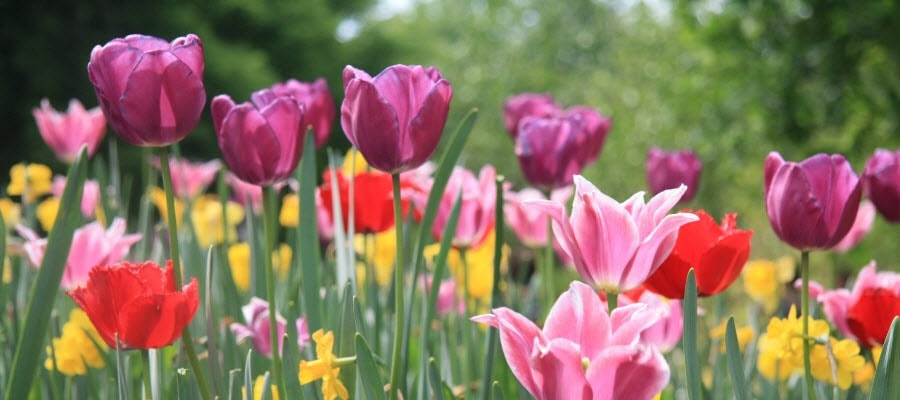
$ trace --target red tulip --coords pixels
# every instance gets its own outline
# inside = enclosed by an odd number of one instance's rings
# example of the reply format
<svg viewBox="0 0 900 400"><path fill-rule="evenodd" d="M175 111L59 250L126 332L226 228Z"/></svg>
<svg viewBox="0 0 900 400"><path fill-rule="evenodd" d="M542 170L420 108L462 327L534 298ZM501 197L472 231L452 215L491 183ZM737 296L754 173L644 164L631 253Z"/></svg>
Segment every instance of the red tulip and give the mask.
<svg viewBox="0 0 900 400"><path fill-rule="evenodd" d="M320 148L327 142L336 114L334 101L325 79L320 78L311 83L302 82L292 79L282 83L276 83L271 88L271 92L276 95L292 97L298 104L304 106L304 122L311 127L314 135L316 148ZM265 91L259 91L252 96L258 96ZM304 131L307 127L301 127Z"/></svg>
<svg viewBox="0 0 900 400"><path fill-rule="evenodd" d="M850 307L847 317L847 326L860 343L868 347L878 344L883 344L886 339L894 317L900 316L900 294L888 288L873 287L864 289L855 303Z"/></svg>
<svg viewBox="0 0 900 400"><path fill-rule="evenodd" d="M165 146L182 140L197 124L206 102L206 94L202 79L204 70L203 51L200 39L196 35L190 34L169 42L151 36L133 35L113 40L103 46L97 46L93 49L88 66L88 73L101 107L110 125L124 141L136 146Z"/></svg>
<svg viewBox="0 0 900 400"><path fill-rule="evenodd" d="M199 304L197 281L195 277L179 291L174 285L174 271L171 261L167 262L165 270L153 261L136 264L125 262L109 265L100 265L93 268L85 285L68 292L69 296L84 310L103 339L110 347L115 348L117 338L122 349L148 349L165 347L178 339L193 317Z"/></svg>
<svg viewBox="0 0 900 400"><path fill-rule="evenodd" d="M354 233L377 233L382 232L394 226L394 219L391 175L383 172L374 171L357 174L353 179L353 209ZM341 171L336 171L338 185L340 209L344 228L348 227L350 200L350 180L344 176ZM325 183L320 187L319 194L322 204L334 221L333 192L332 180L330 172L325 172L323 179Z"/></svg>
<svg viewBox="0 0 900 400"><path fill-rule="evenodd" d="M675 246L669 256L654 273L643 283L647 289L669 298L683 299L688 270L694 268L699 296L710 296L725 290L739 275L749 256L751 244L752 231L736 229L736 214L727 214L720 227L714 219L701 209L695 213L700 219L684 225L680 228Z"/></svg>

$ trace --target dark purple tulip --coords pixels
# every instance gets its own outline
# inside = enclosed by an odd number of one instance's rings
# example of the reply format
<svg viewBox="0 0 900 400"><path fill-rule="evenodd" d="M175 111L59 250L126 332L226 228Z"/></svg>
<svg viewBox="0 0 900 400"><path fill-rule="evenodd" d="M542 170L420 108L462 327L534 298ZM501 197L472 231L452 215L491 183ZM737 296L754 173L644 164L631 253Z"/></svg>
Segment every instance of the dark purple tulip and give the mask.
<svg viewBox="0 0 900 400"><path fill-rule="evenodd" d="M800 250L829 249L842 240L854 223L859 206L862 192L860 181L847 160L841 155L817 154L799 163L784 161L779 153L773 152L768 155L765 164L765 190L767 214L774 231L782 241Z"/></svg>
<svg viewBox="0 0 900 400"><path fill-rule="evenodd" d="M648 187L653 194L659 193L664 190L676 188L683 184L687 186L687 190L682 197L681 202L688 202L695 196L702 167L701 161L692 150L684 150L668 152L655 147L648 150L646 169Z"/></svg>
<svg viewBox="0 0 900 400"><path fill-rule="evenodd" d="M276 83L270 88L272 93L279 96L290 96L299 104L305 107L304 116L305 123L312 128L314 135L316 148L320 148L327 142L336 114L336 110L333 99L325 79L320 78L313 82L307 83L291 79L283 83ZM263 90L253 94L253 98L260 95ZM306 126L301 128L305 130Z"/></svg>
<svg viewBox="0 0 900 400"><path fill-rule="evenodd" d="M114 39L102 47L98 45L93 49L88 66L88 73L101 107L110 126L125 141L133 145L158 147L178 142L194 129L198 122L206 101L206 94L202 80L204 68L202 43L196 35L190 34L169 42L151 36L135 35Z"/></svg>
<svg viewBox="0 0 900 400"><path fill-rule="evenodd" d="M435 67L424 68L420 66L394 65L386 69L373 78L365 72L348 65L344 70L343 77L345 96L341 108L341 121L344 132L349 140L362 154L371 166L384 172L395 173L414 169L425 163L434 151L439 141L445 125L452 95L451 85Z"/></svg>
<svg viewBox="0 0 900 400"><path fill-rule="evenodd" d="M296 168L302 154L304 133L300 129L303 124L303 109L293 98L277 96L264 90L254 97L253 103L247 102L236 105L228 95L218 95L213 99L211 110L219 145L226 163L234 174L243 181L261 186L273 184L285 180Z"/></svg>
<svg viewBox="0 0 900 400"><path fill-rule="evenodd" d="M878 212L888 221L894 223L900 222L900 150L894 152L883 149L877 149L873 155L867 162L862 180L865 193L875 206Z"/></svg>
<svg viewBox="0 0 900 400"><path fill-rule="evenodd" d="M566 111L559 112L547 117L524 117L519 124L519 133L516 139L515 150L524 177L531 185L544 189L558 188L573 184L573 175L580 174L586 165L596 160L602 148L611 123L609 119L604 117L594 110L586 107L574 107Z"/></svg>
<svg viewBox="0 0 900 400"><path fill-rule="evenodd" d="M549 94L523 93L511 97L506 101L503 111L505 128L514 139L518 136L518 130L520 121L526 117L547 117L560 111L560 108Z"/></svg>

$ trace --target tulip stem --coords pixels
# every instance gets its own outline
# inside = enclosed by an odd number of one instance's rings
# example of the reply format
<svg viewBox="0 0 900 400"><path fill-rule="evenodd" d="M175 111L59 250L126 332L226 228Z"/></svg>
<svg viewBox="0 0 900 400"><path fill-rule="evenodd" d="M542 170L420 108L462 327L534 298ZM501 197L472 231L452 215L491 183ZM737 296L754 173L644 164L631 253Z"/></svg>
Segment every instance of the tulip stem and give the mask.
<svg viewBox="0 0 900 400"><path fill-rule="evenodd" d="M610 315L611 315L613 311L617 308L618 298L618 293L612 292L607 292L606 295L607 299L608 311Z"/></svg>
<svg viewBox="0 0 900 400"><path fill-rule="evenodd" d="M801 261L800 265L802 284L801 302L802 326L802 334L804 338L809 338L809 321L811 317L809 314L809 252L804 249L801 253ZM806 383L804 399L816 399L813 383L813 379L811 371L811 363L810 354L811 348L809 339L803 339L803 346L804 370Z"/></svg>
<svg viewBox="0 0 900 400"><path fill-rule="evenodd" d="M269 324L270 340L272 351L272 375L279 393L285 393L285 383L280 356L281 347L281 339L278 334L277 315L275 299L275 287L272 255L274 248L276 227L274 213L277 208L277 200L275 191L272 185L265 185L263 189L263 224L265 243L263 254L263 268L265 272L267 300L269 304Z"/></svg>
<svg viewBox="0 0 900 400"><path fill-rule="evenodd" d="M395 321L395 328L393 342L389 396L389 400L397 400L402 371L401 370L401 349L403 341L403 336L404 288L403 284L404 278L403 245L403 235L400 178L400 174L396 172L392 174L394 209L396 244L395 271L394 270L395 286L395 311L394 315Z"/></svg>
<svg viewBox="0 0 900 400"><path fill-rule="evenodd" d="M547 242L544 251L544 256L541 264L542 284L544 288L544 315L547 315L555 300L553 272L554 262L553 235L551 218L547 217Z"/></svg>
<svg viewBox="0 0 900 400"><path fill-rule="evenodd" d="M142 374L144 390L144 399L151 399L153 398L152 394L150 365L149 356L149 350L144 349L139 352L141 353L142 367L143 369Z"/></svg>
<svg viewBox="0 0 900 400"><path fill-rule="evenodd" d="M166 201L167 219L170 249L170 256L173 267L174 283L176 290L181 290L182 280L180 262L180 256L178 239L177 234L177 218L174 203L174 194L171 173L169 163L169 147L162 147L159 151L160 164ZM193 340L188 326L182 331L182 340L185 351L197 381L201 396L205 400L211 399L203 370L200 366L200 364L193 346Z"/></svg>

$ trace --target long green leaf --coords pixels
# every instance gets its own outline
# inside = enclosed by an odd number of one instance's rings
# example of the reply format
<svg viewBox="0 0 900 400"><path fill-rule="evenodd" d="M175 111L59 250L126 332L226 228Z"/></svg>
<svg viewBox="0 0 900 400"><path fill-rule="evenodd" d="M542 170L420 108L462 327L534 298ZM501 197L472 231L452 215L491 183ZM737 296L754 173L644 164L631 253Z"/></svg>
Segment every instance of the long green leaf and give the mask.
<svg viewBox="0 0 900 400"><path fill-rule="evenodd" d="M64 206L59 209L54 226L49 236L47 248L35 281L29 293L24 326L22 330L25 334L19 335L13 366L7 386L6 399L26 399L35 377L42 353L51 313L65 267L73 238L74 231L82 222L81 209L76 206ZM61 201L63 205L80 205L87 168L86 146L83 146L76 159L69 169L67 183Z"/></svg>
<svg viewBox="0 0 900 400"><path fill-rule="evenodd" d="M746 386L744 374L743 363L736 332L733 316L728 319L726 330L726 355L729 367L729 371L732 381L732 387L736 400L744 400L749 399L749 392Z"/></svg>
<svg viewBox="0 0 900 400"><path fill-rule="evenodd" d="M494 359L498 338L498 329L489 329L488 334L486 339L487 343L486 359L484 373L482 379L481 399L487 400L492 396L491 383L493 380L493 369ZM491 302L491 308L496 308L500 306L501 290L500 292L501 269L504 241L503 229L495 229L495 244L493 264L493 271L494 277L493 282ZM505 178L502 176L498 176L495 183L496 196L495 219L495 226L504 227L504 213L503 209L504 201L504 192L503 187Z"/></svg>
<svg viewBox="0 0 900 400"><path fill-rule="evenodd" d="M380 376L380 371L371 352L367 342L363 336L358 333L355 336L355 349L357 360L357 369L366 399L375 400L380 400L385 398L384 389L384 384Z"/></svg>
<svg viewBox="0 0 900 400"><path fill-rule="evenodd" d="M429 379L433 398L437 400L444 400L446 397L444 391L444 386L440 377L440 373L439 368L434 358L430 358L428 362L429 362Z"/></svg>
<svg viewBox="0 0 900 400"><path fill-rule="evenodd" d="M701 383L697 336L697 290L696 281L693 268L688 273L683 304L684 331L683 336L683 348L685 359L686 375L688 390L688 397L692 400L702 400Z"/></svg>
<svg viewBox="0 0 900 400"><path fill-rule="evenodd" d="M307 321L310 332L314 332L324 327L322 319L323 308L319 294L319 290L321 283L320 272L321 268L320 261L318 232L316 228L317 224L315 195L316 181L316 166L314 136L307 133L299 170L300 189L298 194L300 201L300 219L297 230L299 258L301 263L303 298Z"/></svg>
<svg viewBox="0 0 900 400"><path fill-rule="evenodd" d="M900 328L898 328L900 317L895 316L893 320L878 363L875 378L871 390L869 399L875 400L884 399L895 399L900 398L900 362Z"/></svg>
<svg viewBox="0 0 900 400"><path fill-rule="evenodd" d="M354 355L355 347L355 338L357 330L355 323L353 308L353 288L350 281L346 281L342 296L340 317L334 352L339 357L348 357ZM347 368L342 372L343 378L342 380L347 388L349 393L354 393L356 380L355 369L351 368Z"/></svg>

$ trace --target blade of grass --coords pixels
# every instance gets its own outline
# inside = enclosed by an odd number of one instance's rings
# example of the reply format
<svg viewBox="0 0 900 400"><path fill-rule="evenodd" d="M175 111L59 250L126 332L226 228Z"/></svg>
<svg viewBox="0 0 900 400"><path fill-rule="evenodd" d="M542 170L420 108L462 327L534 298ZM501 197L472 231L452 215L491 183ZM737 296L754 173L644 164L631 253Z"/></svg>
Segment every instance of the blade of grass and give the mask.
<svg viewBox="0 0 900 400"><path fill-rule="evenodd" d="M247 356L244 368L244 399L253 399L253 390L252 386L253 384L253 380L251 362L252 350L249 350Z"/></svg>
<svg viewBox="0 0 900 400"><path fill-rule="evenodd" d="M72 241L74 230L82 221L80 207L60 207L54 226L49 235L46 251L35 281L29 293L25 316L25 321L22 331L28 334L19 335L5 399L26 399L35 377L48 329L51 312L66 264ZM80 204L87 170L86 146L83 146L69 170L67 182L60 204Z"/></svg>

